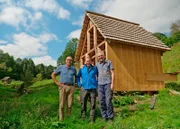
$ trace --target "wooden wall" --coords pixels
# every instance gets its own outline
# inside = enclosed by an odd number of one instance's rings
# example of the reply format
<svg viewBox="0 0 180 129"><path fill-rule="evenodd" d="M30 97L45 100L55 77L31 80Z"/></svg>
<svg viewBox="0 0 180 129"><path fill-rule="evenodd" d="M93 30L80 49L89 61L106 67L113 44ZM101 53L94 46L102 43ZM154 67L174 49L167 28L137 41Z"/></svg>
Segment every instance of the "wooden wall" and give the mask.
<svg viewBox="0 0 180 129"><path fill-rule="evenodd" d="M115 69L115 77L114 90L117 91L156 91L160 89L164 88L164 82L162 81L147 81L146 73L151 74L155 73L159 74L163 74L162 68L161 55L161 51L149 48L142 47L138 46L133 46L122 43L117 43L113 42L109 43L106 42L106 48L107 56L106 58L112 61L113 64Z"/></svg>

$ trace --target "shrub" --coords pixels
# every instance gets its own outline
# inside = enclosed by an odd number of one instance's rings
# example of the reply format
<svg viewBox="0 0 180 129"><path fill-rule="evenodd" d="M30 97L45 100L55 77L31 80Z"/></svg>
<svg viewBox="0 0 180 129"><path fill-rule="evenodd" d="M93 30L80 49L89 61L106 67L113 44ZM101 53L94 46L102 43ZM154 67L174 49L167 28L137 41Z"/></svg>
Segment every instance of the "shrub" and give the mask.
<svg viewBox="0 0 180 129"><path fill-rule="evenodd" d="M130 105L134 103L133 97L131 96L125 96L121 98L119 97L114 98L113 103L115 107L123 106L128 105Z"/></svg>
<svg viewBox="0 0 180 129"><path fill-rule="evenodd" d="M165 84L165 88L174 89L172 90L180 91L180 84L179 84L175 82L169 82Z"/></svg>

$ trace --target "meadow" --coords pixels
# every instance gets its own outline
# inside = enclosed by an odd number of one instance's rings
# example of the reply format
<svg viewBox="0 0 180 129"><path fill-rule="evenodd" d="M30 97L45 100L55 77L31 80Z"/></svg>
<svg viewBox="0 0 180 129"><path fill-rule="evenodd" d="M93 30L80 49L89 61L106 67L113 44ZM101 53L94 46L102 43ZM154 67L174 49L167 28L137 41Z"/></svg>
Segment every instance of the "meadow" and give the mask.
<svg viewBox="0 0 180 129"><path fill-rule="evenodd" d="M69 117L65 117L65 119L62 123L58 119L58 108L59 104L58 95L59 95L57 87L51 80L44 80L35 83L27 89L33 91L28 94L24 94L21 96L19 96L15 88L9 85L4 87L1 83L0 86L0 128L3 129L170 129L176 129L180 128L180 107L179 109L180 101L180 95L171 95L169 92L171 85L167 85L166 89L160 91L156 95L157 99L156 100L155 107L152 111L150 108L151 100L153 96L146 95L142 95L139 93L132 94L128 94L123 96L118 95L114 95L113 100L115 114L115 118L113 122L105 122L101 120L98 101L97 102L96 120L95 123L90 123L89 118L89 107L87 117L84 121L80 117L80 107L81 107L79 99L79 89L76 89L74 99L72 115ZM177 84L176 88L180 88L180 84Z"/></svg>

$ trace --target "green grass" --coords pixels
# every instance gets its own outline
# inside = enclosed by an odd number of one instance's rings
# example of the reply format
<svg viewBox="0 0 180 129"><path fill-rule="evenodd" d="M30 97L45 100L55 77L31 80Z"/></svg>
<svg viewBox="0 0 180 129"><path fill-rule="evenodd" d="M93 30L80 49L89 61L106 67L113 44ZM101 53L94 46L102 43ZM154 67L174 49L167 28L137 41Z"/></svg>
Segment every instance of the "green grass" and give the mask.
<svg viewBox="0 0 180 129"><path fill-rule="evenodd" d="M163 69L165 73L174 72L180 71L180 42L178 43L176 43L171 49L173 50L165 52L163 55L162 59Z"/></svg>
<svg viewBox="0 0 180 129"><path fill-rule="evenodd" d="M34 83L29 87L31 88L35 88L40 87L46 85L54 84L53 80L51 79L45 79L41 81L38 81ZM59 80L59 76L57 76L56 79Z"/></svg>
<svg viewBox="0 0 180 129"><path fill-rule="evenodd" d="M114 122L110 123L102 121L99 109L99 105L97 101L96 123L92 124L89 121L89 104L88 109L87 119L83 121L80 118L80 113L81 107L80 102L77 98L79 95L79 90L75 90L75 99L73 104L73 108L71 117L67 118L66 116L63 122L58 122L58 112L59 102L58 91L57 86L53 83L46 83L51 81L46 80L39 82L40 89L34 91L30 94L25 94L17 99L16 95L16 91L10 87L0 86L0 128L5 129L3 128L22 129L58 129L56 128L63 129L117 129L167 129L169 128L176 129L180 128L180 112L179 108L180 102L180 96L171 96L168 90L163 90L159 92L154 110L149 110L150 102L146 100L151 99L151 97L149 96L142 97L137 95L133 96L127 96L121 97L120 102L123 101L122 105L118 105L121 109L121 111L116 111ZM37 89L38 85L37 83L33 85L32 84L31 89ZM129 106L134 106L136 110L130 110ZM135 104L131 100L135 99L139 102ZM43 87L42 84L46 84Z"/></svg>

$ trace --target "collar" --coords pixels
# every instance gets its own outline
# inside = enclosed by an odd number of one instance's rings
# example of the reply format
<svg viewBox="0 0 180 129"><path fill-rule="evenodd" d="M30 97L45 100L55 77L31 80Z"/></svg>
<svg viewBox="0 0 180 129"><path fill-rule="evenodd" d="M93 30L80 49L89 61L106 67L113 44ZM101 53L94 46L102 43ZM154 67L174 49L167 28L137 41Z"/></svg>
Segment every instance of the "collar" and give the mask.
<svg viewBox="0 0 180 129"><path fill-rule="evenodd" d="M67 66L65 63L65 67L70 69L71 67L72 69L72 66L68 67Z"/></svg>
<svg viewBox="0 0 180 129"><path fill-rule="evenodd" d="M92 68L93 67L91 63L91 66L89 68ZM87 65L86 64L85 65L88 69Z"/></svg>
<svg viewBox="0 0 180 129"><path fill-rule="evenodd" d="M107 63L107 60L104 60L103 64L104 62L104 64ZM101 64L102 64L100 61L98 62Z"/></svg>

